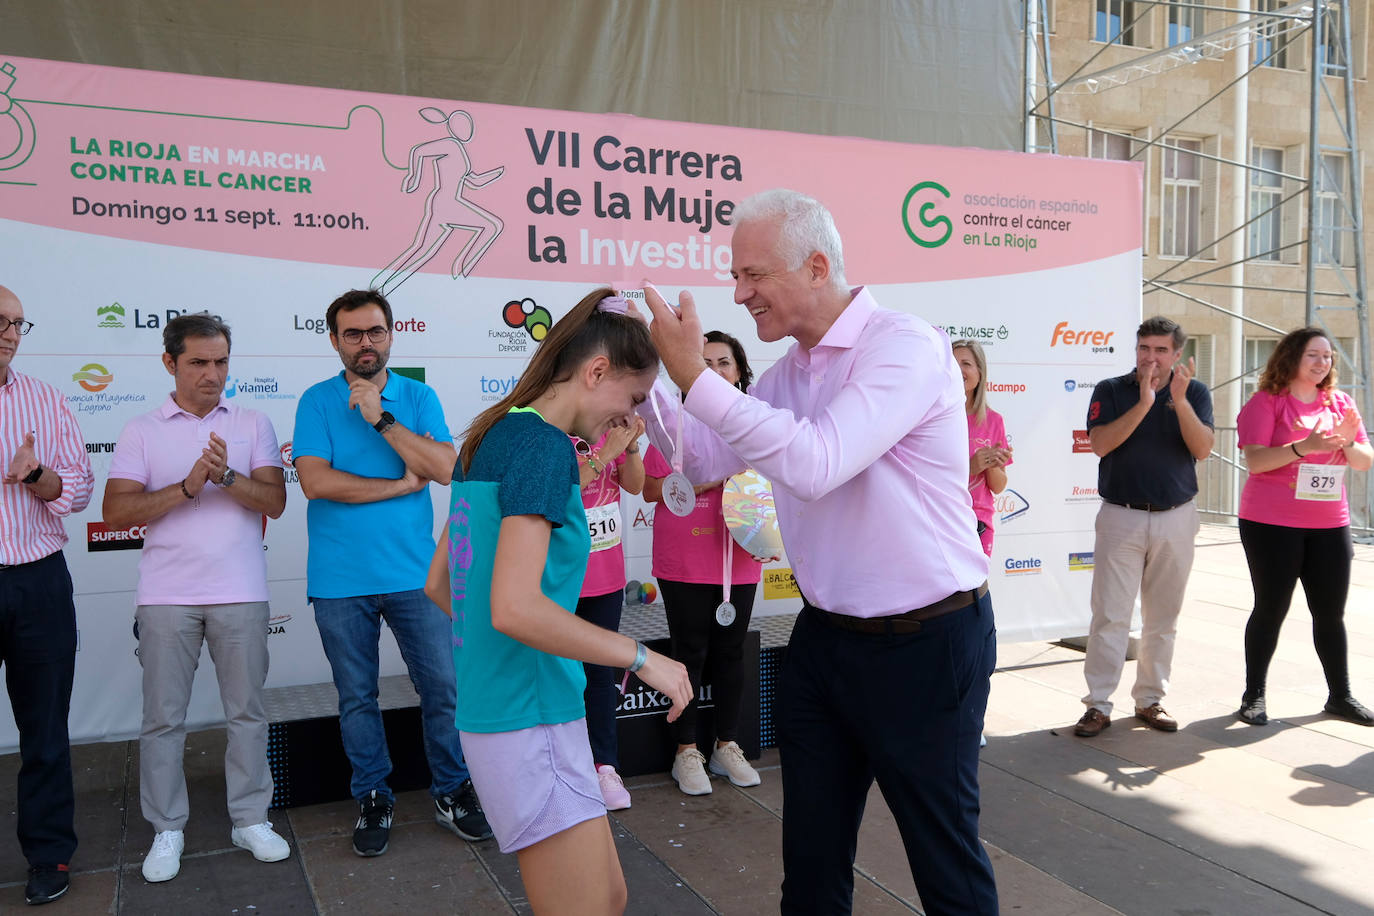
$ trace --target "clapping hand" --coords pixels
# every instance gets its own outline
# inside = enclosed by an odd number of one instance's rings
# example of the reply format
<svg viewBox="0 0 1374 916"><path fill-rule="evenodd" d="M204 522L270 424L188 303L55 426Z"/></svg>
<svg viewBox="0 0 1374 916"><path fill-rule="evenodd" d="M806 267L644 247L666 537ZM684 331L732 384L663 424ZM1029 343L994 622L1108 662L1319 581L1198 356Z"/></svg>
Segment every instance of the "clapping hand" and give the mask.
<svg viewBox="0 0 1374 916"><path fill-rule="evenodd" d="M8 484L17 484L22 482L39 464L35 451L35 432L30 432L25 435L25 439L16 451L4 477L4 482Z"/></svg>

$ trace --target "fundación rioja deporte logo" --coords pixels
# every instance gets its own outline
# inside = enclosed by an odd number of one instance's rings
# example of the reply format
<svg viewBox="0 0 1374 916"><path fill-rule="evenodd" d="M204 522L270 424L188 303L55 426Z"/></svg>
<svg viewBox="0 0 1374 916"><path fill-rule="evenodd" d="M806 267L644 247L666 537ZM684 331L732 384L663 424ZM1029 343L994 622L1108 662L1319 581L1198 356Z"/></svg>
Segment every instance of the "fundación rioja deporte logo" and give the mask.
<svg viewBox="0 0 1374 916"><path fill-rule="evenodd" d="M952 235L953 225L949 217L938 213L933 217L929 214L936 209L938 199L937 194L948 200L950 192L939 183L932 181L923 181L913 186L906 194L902 208L902 223L909 237L918 245L925 248L936 248L946 243ZM913 227L913 207L921 232Z"/></svg>

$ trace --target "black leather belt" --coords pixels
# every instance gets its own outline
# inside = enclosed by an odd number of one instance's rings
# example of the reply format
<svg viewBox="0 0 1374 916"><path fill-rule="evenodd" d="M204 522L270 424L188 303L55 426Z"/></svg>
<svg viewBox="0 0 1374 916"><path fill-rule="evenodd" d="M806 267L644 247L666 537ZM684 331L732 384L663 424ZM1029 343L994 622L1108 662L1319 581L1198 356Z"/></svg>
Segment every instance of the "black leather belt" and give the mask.
<svg viewBox="0 0 1374 916"><path fill-rule="evenodd" d="M820 614L825 621L837 627L855 632L885 635L918 633L923 622L966 608L988 593L988 587L985 581L974 590L960 591L924 607L893 615L869 618L863 618L826 611L805 601L805 607Z"/></svg>
<svg viewBox="0 0 1374 916"><path fill-rule="evenodd" d="M1186 504L1162 505L1147 503L1131 503L1118 501L1104 498L1104 501L1113 505L1135 510L1151 512L1159 512L1172 510Z"/></svg>

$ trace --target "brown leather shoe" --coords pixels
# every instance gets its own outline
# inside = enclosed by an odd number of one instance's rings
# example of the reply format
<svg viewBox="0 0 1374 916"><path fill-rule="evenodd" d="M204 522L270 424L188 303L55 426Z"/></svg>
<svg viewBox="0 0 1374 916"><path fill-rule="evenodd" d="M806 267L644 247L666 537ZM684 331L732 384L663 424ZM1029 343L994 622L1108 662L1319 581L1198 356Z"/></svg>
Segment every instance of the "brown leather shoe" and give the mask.
<svg viewBox="0 0 1374 916"><path fill-rule="evenodd" d="M1158 702L1146 708L1135 708L1135 717L1155 729L1166 732L1176 732L1178 728L1178 721L1167 713Z"/></svg>
<svg viewBox="0 0 1374 916"><path fill-rule="evenodd" d="M1074 734L1081 737L1095 737L1103 730L1111 725L1110 716L1095 708L1089 708L1076 724L1074 728Z"/></svg>

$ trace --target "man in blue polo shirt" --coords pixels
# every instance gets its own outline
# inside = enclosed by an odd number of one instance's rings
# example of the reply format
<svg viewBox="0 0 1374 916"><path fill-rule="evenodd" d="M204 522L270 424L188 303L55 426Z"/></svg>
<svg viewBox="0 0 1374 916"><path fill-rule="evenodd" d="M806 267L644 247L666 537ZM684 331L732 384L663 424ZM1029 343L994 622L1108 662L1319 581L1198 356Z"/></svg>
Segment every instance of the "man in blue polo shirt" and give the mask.
<svg viewBox="0 0 1374 916"><path fill-rule="evenodd" d="M1212 401L1207 387L1194 378L1193 362L1180 363L1186 336L1179 324L1163 316L1144 320L1137 330L1136 369L1125 375L1103 380L1095 386L1086 421L1092 450L1100 458L1098 488L1102 503L1097 518L1091 602L1092 616L1083 670L1089 691L1082 701L1087 709L1074 728L1079 737L1094 737L1111 724L1112 698L1122 676L1135 598L1139 592L1143 625L1133 695L1136 718L1163 732L1177 731L1178 723L1160 704L1167 691L1178 619L1191 566L1198 527L1196 462L1209 456L1214 437Z"/></svg>
<svg viewBox="0 0 1374 916"><path fill-rule="evenodd" d="M422 592L435 545L429 481L448 485L457 458L437 395L427 386L387 370L393 323L391 306L376 290L352 290L335 299L325 314L332 344L343 362L343 372L308 389L298 403L292 457L308 506L307 590L338 693L341 737L352 768L351 791L361 808L352 839L355 854L376 857L387 850L394 798L386 782L391 769L378 699L378 642L383 618L392 631L420 697L425 753L431 772L437 822L467 840L482 840L492 835L465 767L455 720L455 680L450 619Z"/></svg>

